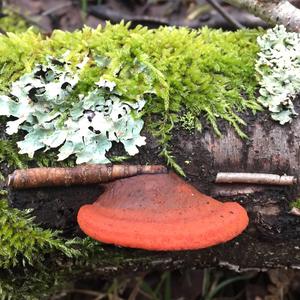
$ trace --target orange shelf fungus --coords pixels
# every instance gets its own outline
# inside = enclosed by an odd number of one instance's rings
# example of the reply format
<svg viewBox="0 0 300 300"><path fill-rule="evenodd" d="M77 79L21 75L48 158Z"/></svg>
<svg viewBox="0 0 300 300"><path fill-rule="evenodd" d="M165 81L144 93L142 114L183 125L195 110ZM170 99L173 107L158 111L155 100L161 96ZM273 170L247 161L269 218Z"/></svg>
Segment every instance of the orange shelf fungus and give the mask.
<svg viewBox="0 0 300 300"><path fill-rule="evenodd" d="M85 205L80 208L77 219L80 227L87 235L98 241L127 247L151 250L181 250L205 248L231 240L242 232L248 226L248 217L245 209L237 203L230 202L222 203L201 193L192 186L188 184L174 173L169 174L143 175L119 180L108 184L105 192L100 196L96 202L90 205Z"/></svg>

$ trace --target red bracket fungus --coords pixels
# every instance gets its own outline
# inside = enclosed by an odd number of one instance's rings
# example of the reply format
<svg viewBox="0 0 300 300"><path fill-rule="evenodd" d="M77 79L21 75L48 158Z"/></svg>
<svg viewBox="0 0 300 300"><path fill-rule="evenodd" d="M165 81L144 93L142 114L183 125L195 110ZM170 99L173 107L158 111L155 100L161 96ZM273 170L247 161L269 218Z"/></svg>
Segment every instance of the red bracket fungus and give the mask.
<svg viewBox="0 0 300 300"><path fill-rule="evenodd" d="M96 240L121 246L151 250L182 250L206 248L232 239L241 233L248 226L248 217L245 209L237 203L232 202L222 203L201 193L174 173L169 174L143 175L122 179L108 184L106 190L93 205L83 205L78 212L78 222L81 229L89 236Z"/></svg>

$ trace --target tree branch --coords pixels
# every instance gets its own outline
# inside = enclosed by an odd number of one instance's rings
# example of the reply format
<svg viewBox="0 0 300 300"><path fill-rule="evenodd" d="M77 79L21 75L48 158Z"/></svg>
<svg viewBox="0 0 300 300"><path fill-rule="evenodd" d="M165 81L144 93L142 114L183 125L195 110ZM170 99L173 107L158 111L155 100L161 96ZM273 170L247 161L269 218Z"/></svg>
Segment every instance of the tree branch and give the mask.
<svg viewBox="0 0 300 300"><path fill-rule="evenodd" d="M266 0L224 0L228 3L240 8L245 9L272 25L281 24L288 28L291 31L300 32L300 9L298 9L287 0L268 1Z"/></svg>

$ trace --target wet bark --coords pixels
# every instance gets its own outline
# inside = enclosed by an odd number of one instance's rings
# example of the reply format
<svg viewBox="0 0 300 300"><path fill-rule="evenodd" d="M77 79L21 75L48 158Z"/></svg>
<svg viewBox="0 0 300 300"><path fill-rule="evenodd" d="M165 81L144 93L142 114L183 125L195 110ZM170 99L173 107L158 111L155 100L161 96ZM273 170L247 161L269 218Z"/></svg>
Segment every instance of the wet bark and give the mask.
<svg viewBox="0 0 300 300"><path fill-rule="evenodd" d="M292 123L282 126L271 120L269 114L265 112L254 116L249 113L241 116L247 121L247 125L244 129L249 138L243 140L238 136L233 128L224 122L219 123L223 135L218 138L209 126L204 126L203 132L189 132L179 128L174 129L171 147L176 160L183 168L187 175L186 180L203 192L223 201L237 201L247 209L250 219L250 223L246 231L233 241L204 250L179 252L151 252L129 249L120 249L109 245L105 248L108 253L121 254L125 257L117 266L112 262L99 259L98 267L92 271L101 274L109 274L117 272L126 272L150 269L161 269L194 266L198 267L219 266L225 266L235 270L256 269L264 269L272 267L287 267L300 268L300 217L290 214L290 202L297 197L299 189L298 185L288 186L225 184L215 184L215 177L218 172L245 172L272 173L280 175L286 174L298 177L300 172L300 117L294 119ZM92 202L102 193L105 186L97 185L85 186L45 188L23 190L11 190L9 194L12 205L21 209L26 208L33 208L38 222L45 227L63 230L66 236L83 235L77 225L76 220L76 213L81 205ZM163 159L158 155L161 149L156 140L148 134L147 145L128 163L143 164L159 164L164 163ZM115 154L121 149L115 148Z"/></svg>

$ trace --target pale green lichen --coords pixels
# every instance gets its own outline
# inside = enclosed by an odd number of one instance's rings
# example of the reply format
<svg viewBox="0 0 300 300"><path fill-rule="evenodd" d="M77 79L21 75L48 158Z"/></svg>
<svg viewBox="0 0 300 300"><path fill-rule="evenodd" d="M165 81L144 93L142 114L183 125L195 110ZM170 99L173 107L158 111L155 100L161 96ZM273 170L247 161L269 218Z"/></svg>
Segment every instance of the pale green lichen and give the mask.
<svg viewBox="0 0 300 300"><path fill-rule="evenodd" d="M268 30L265 35L258 37L258 43L261 49L258 55L259 57L256 64L256 69L260 77L260 87L259 91L260 95L258 100L263 106L268 108L271 113L271 117L275 120L280 122L281 125L291 121L293 116L297 115L294 109L293 101L298 93L300 92L300 56L299 52L300 46L300 33L291 32L287 32L284 26L280 25Z"/></svg>
<svg viewBox="0 0 300 300"><path fill-rule="evenodd" d="M133 103L120 100L120 93L116 89L116 83L101 78L95 85L95 89L86 96L80 94L72 98L71 96L79 80L79 72L72 71L67 61L47 57L48 65L37 65L32 72L24 75L17 81L12 84L10 94L0 96L1 115L16 117L16 120L7 122L6 132L10 135L18 133L20 129L28 132L23 141L17 142L21 154L27 154L31 159L37 150L44 148L48 149L59 148L58 160L64 160L75 153L77 158L76 163L109 163L105 153L112 147L112 141L121 142L130 156L138 153L138 146L145 145L145 137L139 136L145 122L135 116L144 106L145 102L142 98ZM81 69L87 61L88 57L76 68Z"/></svg>

